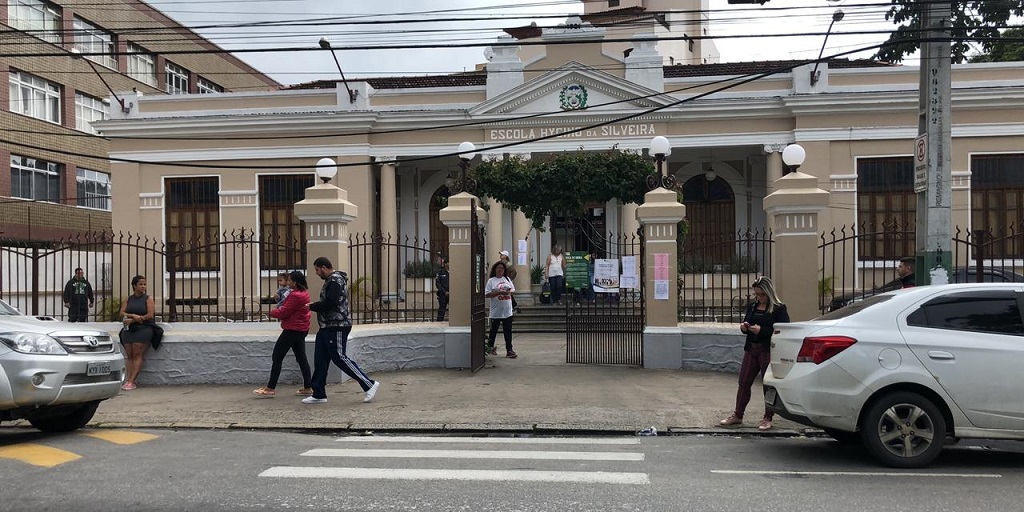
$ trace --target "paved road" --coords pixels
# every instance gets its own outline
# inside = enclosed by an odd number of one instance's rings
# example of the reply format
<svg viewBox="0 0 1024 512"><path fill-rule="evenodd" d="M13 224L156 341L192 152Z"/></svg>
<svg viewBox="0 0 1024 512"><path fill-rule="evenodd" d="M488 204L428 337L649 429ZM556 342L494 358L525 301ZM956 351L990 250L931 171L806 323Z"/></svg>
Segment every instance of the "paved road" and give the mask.
<svg viewBox="0 0 1024 512"><path fill-rule="evenodd" d="M0 428L0 502L6 510L146 511L325 510L403 511L489 510L570 511L611 510L652 511L823 510L852 511L947 510L1017 510L1024 497L1024 444L975 443L950 449L928 470L896 471L877 467L859 450L826 439L717 436L563 438L394 436L338 437L291 433L193 430L173 431L86 430L66 435L45 435L23 429Z"/></svg>

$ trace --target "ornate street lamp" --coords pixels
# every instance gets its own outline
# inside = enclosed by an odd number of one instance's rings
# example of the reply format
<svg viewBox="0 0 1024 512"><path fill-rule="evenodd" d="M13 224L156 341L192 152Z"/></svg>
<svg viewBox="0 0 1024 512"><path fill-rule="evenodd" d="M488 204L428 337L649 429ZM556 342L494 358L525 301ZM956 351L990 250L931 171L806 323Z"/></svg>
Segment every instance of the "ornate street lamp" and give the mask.
<svg viewBox="0 0 1024 512"><path fill-rule="evenodd" d="M468 176L468 170L470 162L476 155L476 149L473 143L467 141L460 144L458 148L459 159L460 158L458 175L454 176L450 173L446 179L446 186L452 195L463 192L467 192L471 193L475 192L477 186L476 182L472 177Z"/></svg>
<svg viewBox="0 0 1024 512"><path fill-rule="evenodd" d="M656 136L651 141L649 149L649 153L654 156L656 163L656 175L652 175L648 176L647 181L648 190L653 190L660 187L670 189L675 186L675 179L673 175L668 174L664 164L666 157L671 154L671 145L667 138L663 136Z"/></svg>
<svg viewBox="0 0 1024 512"><path fill-rule="evenodd" d="M315 171L317 176L322 180L324 184L328 184L332 178L336 176L338 170L336 162L330 158L322 158L317 162Z"/></svg>
<svg viewBox="0 0 1024 512"><path fill-rule="evenodd" d="M783 163L789 168L785 174L792 172L796 172L798 168L802 165L806 157L806 153L803 147L796 143L788 145L783 151L782 154Z"/></svg>

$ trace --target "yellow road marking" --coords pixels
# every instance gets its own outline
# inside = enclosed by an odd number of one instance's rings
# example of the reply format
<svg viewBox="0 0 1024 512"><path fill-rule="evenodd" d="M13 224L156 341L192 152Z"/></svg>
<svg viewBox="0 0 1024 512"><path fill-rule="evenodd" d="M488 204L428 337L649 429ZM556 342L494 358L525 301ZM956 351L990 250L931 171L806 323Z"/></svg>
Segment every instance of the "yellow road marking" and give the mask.
<svg viewBox="0 0 1024 512"><path fill-rule="evenodd" d="M79 459L82 457L74 453L59 449L36 444L25 443L10 446L0 447L0 458L5 458L17 460L37 466L46 467L52 467Z"/></svg>
<svg viewBox="0 0 1024 512"><path fill-rule="evenodd" d="M82 432L83 435L121 445L129 445L149 441L157 438L160 436L140 432L109 430L93 430L95 431Z"/></svg>

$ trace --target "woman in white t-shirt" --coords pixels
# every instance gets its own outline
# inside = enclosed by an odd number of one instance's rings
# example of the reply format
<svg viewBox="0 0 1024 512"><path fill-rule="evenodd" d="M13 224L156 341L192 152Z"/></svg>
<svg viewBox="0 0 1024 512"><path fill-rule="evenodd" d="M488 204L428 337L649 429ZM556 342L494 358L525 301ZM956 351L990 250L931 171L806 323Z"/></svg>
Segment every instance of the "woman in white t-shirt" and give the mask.
<svg viewBox="0 0 1024 512"><path fill-rule="evenodd" d="M545 275L549 283L552 304L560 304L565 285L565 271L566 265L560 245L555 244L547 258L545 266Z"/></svg>
<svg viewBox="0 0 1024 512"><path fill-rule="evenodd" d="M507 267L502 261L498 261L492 267L489 278L484 289L485 297L490 299L490 315L491 323L488 341L485 351L489 354L496 355L495 341L499 324L502 325L506 349L506 358L517 358L512 346L512 319L513 313L512 294L515 290L513 283L506 275Z"/></svg>

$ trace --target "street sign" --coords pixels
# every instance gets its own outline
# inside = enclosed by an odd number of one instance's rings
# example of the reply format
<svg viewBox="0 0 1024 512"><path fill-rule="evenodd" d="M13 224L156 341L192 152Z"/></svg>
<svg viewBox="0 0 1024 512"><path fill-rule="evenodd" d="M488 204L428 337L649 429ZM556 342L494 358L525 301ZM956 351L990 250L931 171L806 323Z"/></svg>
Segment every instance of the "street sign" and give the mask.
<svg viewBox="0 0 1024 512"><path fill-rule="evenodd" d="M927 172L928 168L927 139L927 133L918 136L915 140L915 156L914 193L924 193L927 189Z"/></svg>

